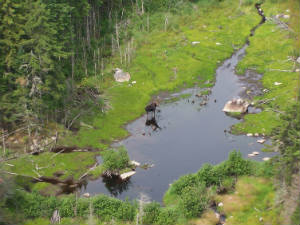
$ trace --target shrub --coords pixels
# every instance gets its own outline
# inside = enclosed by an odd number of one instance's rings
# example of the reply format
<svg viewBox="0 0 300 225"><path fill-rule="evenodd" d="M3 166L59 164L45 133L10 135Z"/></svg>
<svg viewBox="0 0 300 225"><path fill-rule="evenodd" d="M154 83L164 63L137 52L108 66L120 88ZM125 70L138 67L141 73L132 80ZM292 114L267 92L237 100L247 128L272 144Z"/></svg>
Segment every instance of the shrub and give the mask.
<svg viewBox="0 0 300 225"><path fill-rule="evenodd" d="M225 161L224 170L225 168L225 175L228 176L251 175L252 169L250 161L248 160L243 159L242 155L239 151L235 151L235 150L231 152L230 151L229 157L227 161Z"/></svg>
<svg viewBox="0 0 300 225"><path fill-rule="evenodd" d="M232 191L235 185L235 179L231 177L229 177L223 180L222 181L218 189L219 194L220 193L224 193Z"/></svg>
<svg viewBox="0 0 300 225"><path fill-rule="evenodd" d="M103 160L103 167L107 170L116 171L116 170L118 171L127 167L129 163L129 157L127 152L124 147L113 150L108 150L104 151L102 156Z"/></svg>
<svg viewBox="0 0 300 225"><path fill-rule="evenodd" d="M154 224L157 219L158 221L158 217L160 213L161 207L159 203L155 202L152 202L148 204L144 207L144 211L143 222L145 224Z"/></svg>
<svg viewBox="0 0 300 225"><path fill-rule="evenodd" d="M201 184L197 187L187 187L183 190L183 194L181 195L181 199L179 203L179 207L184 216L187 218L197 217L201 215L206 208L208 203L208 197L205 184Z"/></svg>
<svg viewBox="0 0 300 225"><path fill-rule="evenodd" d="M123 201L103 195L100 195L95 197L91 200L93 201L94 213L101 219L105 221L109 221L113 219L116 219L126 221L131 221L134 219L136 211L136 207L134 205L127 201Z"/></svg>
<svg viewBox="0 0 300 225"><path fill-rule="evenodd" d="M215 170L216 166L213 166L209 164L204 164L200 170L196 173L197 178L200 182L204 182L207 187L212 186L210 185L215 185L220 183L221 175L219 174L219 170Z"/></svg>
<svg viewBox="0 0 300 225"><path fill-rule="evenodd" d="M155 220L155 224L162 225L174 225L176 222L179 216L179 213L177 209L173 208L161 208L161 209L156 221Z"/></svg>
<svg viewBox="0 0 300 225"><path fill-rule="evenodd" d="M181 177L171 185L171 191L169 191L173 194L181 195L184 188L189 187L196 186L198 184L198 180L196 176L192 174L188 174Z"/></svg>

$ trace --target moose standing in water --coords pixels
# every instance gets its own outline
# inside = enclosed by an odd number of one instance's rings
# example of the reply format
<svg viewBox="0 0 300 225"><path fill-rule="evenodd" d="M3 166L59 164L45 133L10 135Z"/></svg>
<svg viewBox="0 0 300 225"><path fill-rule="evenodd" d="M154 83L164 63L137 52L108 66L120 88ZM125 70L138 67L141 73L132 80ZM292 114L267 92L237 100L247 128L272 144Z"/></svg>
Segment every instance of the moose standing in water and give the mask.
<svg viewBox="0 0 300 225"><path fill-rule="evenodd" d="M155 130L158 128L160 129L159 125L157 124L155 116L156 108L158 106L158 102L156 101L153 102L149 104L145 107L145 112L146 110L147 114L146 126L152 126L152 129Z"/></svg>

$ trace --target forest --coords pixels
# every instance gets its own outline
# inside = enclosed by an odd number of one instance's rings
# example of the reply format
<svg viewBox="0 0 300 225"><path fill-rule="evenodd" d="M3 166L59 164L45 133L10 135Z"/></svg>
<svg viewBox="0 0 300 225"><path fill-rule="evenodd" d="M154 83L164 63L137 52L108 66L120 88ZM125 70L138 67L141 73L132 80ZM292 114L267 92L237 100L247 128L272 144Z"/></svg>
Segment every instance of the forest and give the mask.
<svg viewBox="0 0 300 225"><path fill-rule="evenodd" d="M196 224L277 224L298 225L300 220L300 178L300 0L22 0L0 0L0 220L0 224L47 224L51 223L87 225L104 224ZM246 113L223 113L222 108L228 100L236 101L237 95L250 105ZM121 83L115 78L118 71L123 71L131 78ZM155 102L153 120L148 120L149 113L146 108ZM133 176L121 183L120 176L129 173ZM233 73L232 78L219 80L219 76Z"/></svg>

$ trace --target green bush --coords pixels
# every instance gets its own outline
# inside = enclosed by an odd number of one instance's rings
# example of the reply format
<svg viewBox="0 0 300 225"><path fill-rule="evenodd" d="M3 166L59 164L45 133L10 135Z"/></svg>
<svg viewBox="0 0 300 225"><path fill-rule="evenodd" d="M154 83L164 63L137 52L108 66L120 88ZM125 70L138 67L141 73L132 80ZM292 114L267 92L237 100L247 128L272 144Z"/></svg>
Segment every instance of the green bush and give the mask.
<svg viewBox="0 0 300 225"><path fill-rule="evenodd" d="M229 192L233 190L235 185L235 179L233 177L229 177L223 180L222 181L220 184L220 185L218 189L219 189L219 193L225 193Z"/></svg>
<svg viewBox="0 0 300 225"><path fill-rule="evenodd" d="M131 221L134 219L136 212L136 208L134 205L127 201L123 201L103 195L98 195L92 199L93 204L94 212L101 220L108 221L115 219L125 221Z"/></svg>
<svg viewBox="0 0 300 225"><path fill-rule="evenodd" d="M171 185L171 193L174 194L181 195L183 190L187 187L197 186L196 185L198 184L198 180L196 176L193 174L189 174L181 177Z"/></svg>
<svg viewBox="0 0 300 225"><path fill-rule="evenodd" d="M209 164L204 164L200 170L196 173L197 178L200 182L204 182L205 183L207 187L214 185L218 185L219 184L221 179L223 179L224 174L223 170L224 169L219 166L213 166Z"/></svg>
<svg viewBox="0 0 300 225"><path fill-rule="evenodd" d="M159 203L155 202L151 202L145 206L143 212L144 210L143 223L146 224L154 224L157 219L158 221L158 217L160 213L161 207L161 205Z"/></svg>
<svg viewBox="0 0 300 225"><path fill-rule="evenodd" d="M101 220L108 221L115 219L125 221L131 221L135 218L136 212L136 205L127 201L123 201L103 195L98 195L89 199L83 198L78 198L76 203L75 195L66 196L58 198L59 197L45 197L36 192L29 193L24 191L16 191L11 197L6 200L6 207L18 214L23 215L25 218L30 219L41 217L46 217L50 218L55 210L58 209L60 213L61 217L75 217L75 215L82 217L87 217L89 214L89 206L91 201L93 206L95 215L97 215ZM74 213L76 208L76 214Z"/></svg>
<svg viewBox="0 0 300 225"><path fill-rule="evenodd" d="M180 202L179 203L179 207L184 216L187 218L197 217L200 216L207 207L208 203L208 197L205 184L203 183L196 187L186 187L183 191Z"/></svg>
<svg viewBox="0 0 300 225"><path fill-rule="evenodd" d="M172 208L161 208L161 209L156 221L155 220L155 224L162 225L174 225L176 222L179 216L179 214L178 209Z"/></svg>
<svg viewBox="0 0 300 225"><path fill-rule="evenodd" d="M108 150L104 151L102 155L103 161L103 166L106 170L117 171L118 171L127 167L128 167L129 161L129 157L127 151L125 150L126 149L122 147L115 150Z"/></svg>
<svg viewBox="0 0 300 225"><path fill-rule="evenodd" d="M252 171L251 162L248 160L243 159L242 155L239 151L235 151L235 150L231 152L230 151L229 157L227 161L225 161L224 170L225 168L225 175L228 176L235 176L246 175L250 175Z"/></svg>

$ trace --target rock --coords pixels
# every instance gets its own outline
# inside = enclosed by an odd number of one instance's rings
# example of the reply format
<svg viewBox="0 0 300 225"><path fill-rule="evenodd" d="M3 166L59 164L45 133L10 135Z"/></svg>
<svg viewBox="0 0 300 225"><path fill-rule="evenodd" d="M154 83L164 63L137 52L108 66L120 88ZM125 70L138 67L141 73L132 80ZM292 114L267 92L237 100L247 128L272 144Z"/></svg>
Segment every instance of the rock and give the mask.
<svg viewBox="0 0 300 225"><path fill-rule="evenodd" d="M271 159L269 157L265 157L264 156L263 161L267 161Z"/></svg>
<svg viewBox="0 0 300 225"><path fill-rule="evenodd" d="M261 218L260 216L259 221L262 222L263 220L262 216Z"/></svg>
<svg viewBox="0 0 300 225"><path fill-rule="evenodd" d="M254 135L251 133L247 133L246 136L251 137Z"/></svg>
<svg viewBox="0 0 300 225"><path fill-rule="evenodd" d="M300 72L300 69L296 69L295 72Z"/></svg>
<svg viewBox="0 0 300 225"><path fill-rule="evenodd" d="M278 82L274 82L274 85L277 86L281 85L283 83Z"/></svg>
<svg viewBox="0 0 300 225"><path fill-rule="evenodd" d="M132 160L131 162L130 160L130 164L138 167L139 166L142 164L136 161Z"/></svg>
<svg viewBox="0 0 300 225"><path fill-rule="evenodd" d="M251 153L252 154L248 154L248 157L253 157L255 155Z"/></svg>
<svg viewBox="0 0 300 225"><path fill-rule="evenodd" d="M199 41L194 41L193 40L192 45L196 45L200 43Z"/></svg>
<svg viewBox="0 0 300 225"><path fill-rule="evenodd" d="M298 57L296 61L298 61L296 62L300 64L300 57Z"/></svg>
<svg viewBox="0 0 300 225"><path fill-rule="evenodd" d="M218 202L218 207L223 207L223 203L221 201L219 204Z"/></svg>
<svg viewBox="0 0 300 225"><path fill-rule="evenodd" d="M290 17L290 15L283 15L284 20L285 19L289 19Z"/></svg>
<svg viewBox="0 0 300 225"><path fill-rule="evenodd" d="M117 82L122 82L129 81L130 79L130 74L126 72L125 73L122 69L116 68L115 70L114 77Z"/></svg>
<svg viewBox="0 0 300 225"><path fill-rule="evenodd" d="M128 179L136 173L135 171L129 171L131 172L124 173L120 175L120 177L123 181L124 180Z"/></svg>
<svg viewBox="0 0 300 225"><path fill-rule="evenodd" d="M263 144L263 142L264 144L266 140L264 139L261 139L257 140L257 143Z"/></svg>
<svg viewBox="0 0 300 225"><path fill-rule="evenodd" d="M83 197L89 198L90 197L90 193L85 193L84 192Z"/></svg>
<svg viewBox="0 0 300 225"><path fill-rule="evenodd" d="M259 155L259 152L255 151L251 153L254 155Z"/></svg>
<svg viewBox="0 0 300 225"><path fill-rule="evenodd" d="M250 104L246 101L242 99L234 99L232 100L227 102L224 107L223 110L225 112L234 112L243 113L247 112L248 108L248 107Z"/></svg>
<svg viewBox="0 0 300 225"><path fill-rule="evenodd" d="M255 133L254 136L257 137L259 136L259 133Z"/></svg>

